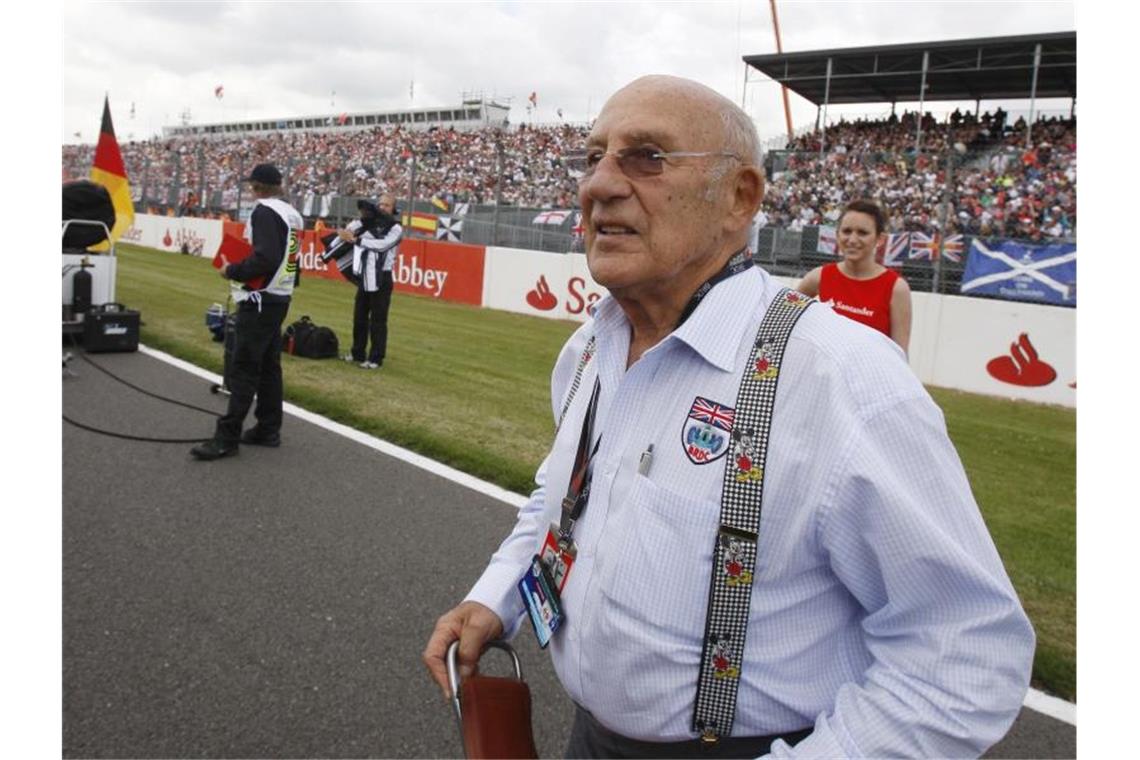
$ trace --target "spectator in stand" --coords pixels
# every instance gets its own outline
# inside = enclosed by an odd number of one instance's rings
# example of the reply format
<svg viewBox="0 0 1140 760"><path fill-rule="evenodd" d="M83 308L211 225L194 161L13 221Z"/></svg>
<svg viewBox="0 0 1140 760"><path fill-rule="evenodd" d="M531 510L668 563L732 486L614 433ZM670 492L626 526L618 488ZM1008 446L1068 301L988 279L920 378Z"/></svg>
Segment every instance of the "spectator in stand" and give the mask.
<svg viewBox="0 0 1140 760"><path fill-rule="evenodd" d="M910 288L905 279L876 261L876 247L885 242L887 236L886 217L879 205L870 200L860 199L847 204L840 219L836 238L842 261L815 268L806 274L797 287L799 291L811 296L817 296L840 314L869 326L887 335L901 347L904 353L908 351L912 311Z"/></svg>

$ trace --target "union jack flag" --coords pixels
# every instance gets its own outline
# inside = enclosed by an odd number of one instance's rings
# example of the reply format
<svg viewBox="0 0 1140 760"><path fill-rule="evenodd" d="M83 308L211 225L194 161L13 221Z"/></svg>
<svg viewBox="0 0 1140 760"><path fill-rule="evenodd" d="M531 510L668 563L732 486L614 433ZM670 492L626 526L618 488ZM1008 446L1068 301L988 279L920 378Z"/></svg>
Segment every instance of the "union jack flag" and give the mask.
<svg viewBox="0 0 1140 760"><path fill-rule="evenodd" d="M961 262L963 254L965 250L964 237L961 233L946 238L943 245L943 253L948 260L955 262Z"/></svg>
<svg viewBox="0 0 1140 760"><path fill-rule="evenodd" d="M886 266L896 266L901 265L910 245L910 233L891 233L882 249L882 254L881 263Z"/></svg>
<svg viewBox="0 0 1140 760"><path fill-rule="evenodd" d="M910 235L910 245L909 258L934 261L937 257L938 247L938 233L930 234L919 232L912 232Z"/></svg>
<svg viewBox="0 0 1140 760"><path fill-rule="evenodd" d="M693 403L688 416L693 419L711 424L726 431L731 431L734 418L734 409L719 404L701 397L696 397Z"/></svg>

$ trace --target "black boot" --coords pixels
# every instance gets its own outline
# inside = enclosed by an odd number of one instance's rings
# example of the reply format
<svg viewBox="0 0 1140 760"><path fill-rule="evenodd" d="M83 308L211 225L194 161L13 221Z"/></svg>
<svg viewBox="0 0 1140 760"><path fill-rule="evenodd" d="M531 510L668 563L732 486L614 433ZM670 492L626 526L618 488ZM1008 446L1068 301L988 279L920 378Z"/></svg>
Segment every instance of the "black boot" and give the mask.
<svg viewBox="0 0 1140 760"><path fill-rule="evenodd" d="M238 454L238 443L226 443L213 438L197 445L191 449L191 453L194 458L205 461L210 461Z"/></svg>

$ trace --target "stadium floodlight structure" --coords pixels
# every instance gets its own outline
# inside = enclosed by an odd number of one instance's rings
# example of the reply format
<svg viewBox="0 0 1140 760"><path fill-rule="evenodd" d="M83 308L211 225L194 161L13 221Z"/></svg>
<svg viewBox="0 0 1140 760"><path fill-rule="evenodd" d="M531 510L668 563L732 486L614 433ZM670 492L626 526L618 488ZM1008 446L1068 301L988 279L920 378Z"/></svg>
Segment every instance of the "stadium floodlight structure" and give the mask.
<svg viewBox="0 0 1140 760"><path fill-rule="evenodd" d="M828 104L892 103L918 101L920 115L926 101L974 101L979 109L981 100L1030 100L1030 115L1026 141L1030 141L1037 98L1071 98L1075 110L1076 88L1076 31L1038 34L964 39L745 56L745 92L750 81L749 74L753 68L817 106L817 120L821 133L821 152L825 141ZM918 119L915 150L921 150L922 122Z"/></svg>

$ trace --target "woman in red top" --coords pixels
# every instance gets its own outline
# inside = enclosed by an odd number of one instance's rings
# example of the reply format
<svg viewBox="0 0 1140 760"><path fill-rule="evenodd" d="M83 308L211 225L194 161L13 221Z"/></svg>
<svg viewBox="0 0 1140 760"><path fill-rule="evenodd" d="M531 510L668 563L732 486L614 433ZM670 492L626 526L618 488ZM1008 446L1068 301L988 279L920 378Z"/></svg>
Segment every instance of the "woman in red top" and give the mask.
<svg viewBox="0 0 1140 760"><path fill-rule="evenodd" d="M887 236L885 215L877 203L866 200L856 200L846 206L839 220L837 242L842 261L813 269L804 276L796 289L807 295L817 296L840 314L873 327L892 338L906 353L908 349L912 312L910 288L902 277L877 262L875 256L877 245Z"/></svg>

